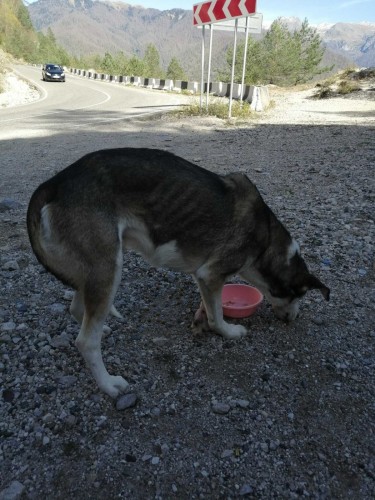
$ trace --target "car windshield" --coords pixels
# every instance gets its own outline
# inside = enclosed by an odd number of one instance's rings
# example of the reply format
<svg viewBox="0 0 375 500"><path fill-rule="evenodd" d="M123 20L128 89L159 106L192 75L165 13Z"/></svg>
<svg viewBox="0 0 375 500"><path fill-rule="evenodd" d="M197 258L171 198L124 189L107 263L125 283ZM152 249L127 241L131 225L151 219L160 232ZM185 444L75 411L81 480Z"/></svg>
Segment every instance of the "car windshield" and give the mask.
<svg viewBox="0 0 375 500"><path fill-rule="evenodd" d="M60 66L56 65L47 65L46 69L50 71L62 71L62 68Z"/></svg>

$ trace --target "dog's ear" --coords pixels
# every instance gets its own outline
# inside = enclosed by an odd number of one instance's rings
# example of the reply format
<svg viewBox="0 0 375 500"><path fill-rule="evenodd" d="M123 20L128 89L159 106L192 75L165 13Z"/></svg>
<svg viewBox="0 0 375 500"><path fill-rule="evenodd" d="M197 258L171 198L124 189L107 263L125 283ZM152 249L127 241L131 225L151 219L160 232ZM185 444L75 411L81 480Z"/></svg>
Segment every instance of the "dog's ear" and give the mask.
<svg viewBox="0 0 375 500"><path fill-rule="evenodd" d="M307 274L305 278L304 279L304 286L308 289L318 289L322 294L325 299L325 300L329 301L330 295L330 289L319 280L318 278L311 274Z"/></svg>

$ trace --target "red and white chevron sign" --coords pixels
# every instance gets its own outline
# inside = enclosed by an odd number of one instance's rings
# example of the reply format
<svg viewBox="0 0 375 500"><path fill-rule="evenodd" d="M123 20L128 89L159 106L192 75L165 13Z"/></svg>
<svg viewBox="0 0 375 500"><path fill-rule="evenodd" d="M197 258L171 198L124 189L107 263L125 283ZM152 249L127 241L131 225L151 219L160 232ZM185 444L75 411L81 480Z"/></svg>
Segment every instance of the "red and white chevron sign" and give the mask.
<svg viewBox="0 0 375 500"><path fill-rule="evenodd" d="M256 12L256 0L213 0L193 5L193 24L198 25L209 24L229 19L235 19L241 17L252 15Z"/></svg>

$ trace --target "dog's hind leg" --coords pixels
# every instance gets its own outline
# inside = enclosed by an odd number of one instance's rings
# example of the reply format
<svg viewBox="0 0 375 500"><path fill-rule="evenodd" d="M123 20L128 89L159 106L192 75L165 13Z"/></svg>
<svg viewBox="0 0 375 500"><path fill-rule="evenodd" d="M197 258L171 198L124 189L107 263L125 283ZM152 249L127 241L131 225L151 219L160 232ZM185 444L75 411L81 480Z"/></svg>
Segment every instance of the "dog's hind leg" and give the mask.
<svg viewBox="0 0 375 500"><path fill-rule="evenodd" d="M75 319L80 326L82 324L84 313L84 304L83 293L77 290L74 294L70 307L70 313ZM117 310L113 304L110 310L111 315L120 319L123 319L123 317ZM103 327L103 333L106 334L110 333L111 329L105 325Z"/></svg>
<svg viewBox="0 0 375 500"><path fill-rule="evenodd" d="M71 314L75 319L78 323L80 325L82 324L84 313L84 305L83 294L81 291L77 290L74 293L72 301L69 309Z"/></svg>
<svg viewBox="0 0 375 500"><path fill-rule="evenodd" d="M96 267L86 281L83 292L84 312L83 319L80 331L76 341L76 345L86 362L100 389L113 398L126 391L128 383L125 379L120 376L116 376L110 375L105 367L102 356L101 347L101 341L103 332L104 322L112 307L113 299L121 277L122 252L120 257L114 257L112 264L107 256L106 262L98 262Z"/></svg>

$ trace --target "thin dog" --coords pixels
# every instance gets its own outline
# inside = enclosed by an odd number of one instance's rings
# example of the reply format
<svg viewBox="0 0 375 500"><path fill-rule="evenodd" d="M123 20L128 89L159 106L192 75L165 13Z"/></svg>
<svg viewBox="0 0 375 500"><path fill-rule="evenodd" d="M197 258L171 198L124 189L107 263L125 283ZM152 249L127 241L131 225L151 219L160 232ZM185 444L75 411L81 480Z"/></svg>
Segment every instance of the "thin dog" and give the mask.
<svg viewBox="0 0 375 500"><path fill-rule="evenodd" d="M81 326L76 344L101 390L114 398L127 390L128 382L122 377L108 374L102 359L101 342L105 320L109 313L119 315L113 304L121 276L124 249L131 249L141 254L153 267L166 267L191 274L198 284L205 313L200 309L194 318L194 329L203 330L209 328L228 339L238 339L247 333L243 326L224 322L221 303L222 286L230 276L237 275L257 286L271 303L276 315L283 320L291 321L297 316L299 300L310 289L318 289L328 301L330 289L308 271L297 243L263 200L258 190L245 174L237 173L220 176L165 151L141 148L121 148L97 151L83 157L38 187L30 200L27 216L28 233L32 247L40 263L55 276L76 290L69 310Z"/></svg>

